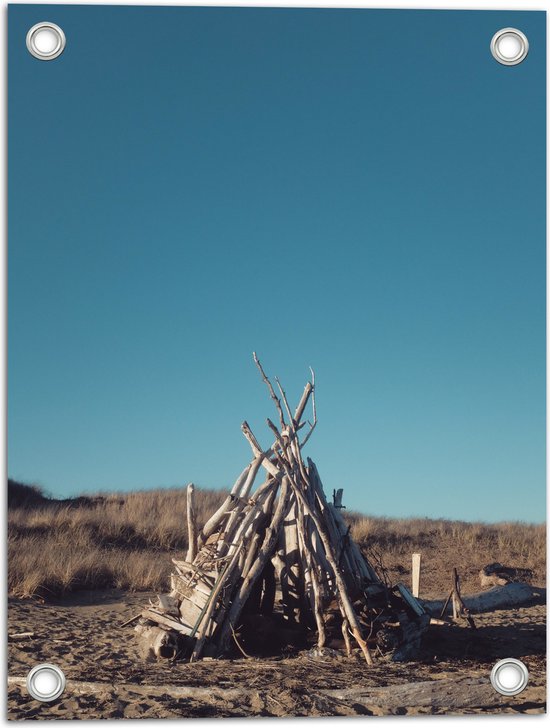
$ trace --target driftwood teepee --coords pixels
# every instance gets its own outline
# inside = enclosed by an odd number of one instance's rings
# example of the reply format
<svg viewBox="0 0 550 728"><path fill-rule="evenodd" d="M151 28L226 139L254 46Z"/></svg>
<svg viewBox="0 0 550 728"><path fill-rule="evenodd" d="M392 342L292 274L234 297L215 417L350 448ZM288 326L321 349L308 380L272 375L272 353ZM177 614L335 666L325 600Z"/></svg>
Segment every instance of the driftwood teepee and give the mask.
<svg viewBox="0 0 550 728"><path fill-rule="evenodd" d="M187 507L189 546L185 561L174 560L175 572L171 577L171 592L143 611L136 629L157 657L198 659L204 656L221 657L229 653L247 612L268 618L278 611L283 624L295 626L315 639L319 648L325 647L328 632L337 630L349 655L355 642L370 665L372 645L378 648L385 643L412 645L430 621L419 604L402 585L392 591L379 577L354 542L339 509L340 491L334 504L328 504L315 463L302 452L317 424L314 373L307 383L297 407L292 411L280 382L276 378L277 393L255 354L254 359L278 413L278 424L267 420L274 437L272 446L265 451L245 421L241 429L252 450L253 459L242 472L222 505L198 531L194 512L192 484L187 488ZM312 409L312 422L304 420L307 407ZM260 472L265 472L265 479L254 488Z"/></svg>

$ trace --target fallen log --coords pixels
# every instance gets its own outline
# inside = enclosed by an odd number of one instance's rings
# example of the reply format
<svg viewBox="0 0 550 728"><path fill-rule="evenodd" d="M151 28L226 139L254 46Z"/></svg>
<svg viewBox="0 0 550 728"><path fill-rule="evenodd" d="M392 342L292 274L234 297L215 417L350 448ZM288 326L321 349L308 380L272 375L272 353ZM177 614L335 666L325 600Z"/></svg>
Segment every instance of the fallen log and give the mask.
<svg viewBox="0 0 550 728"><path fill-rule="evenodd" d="M515 582L500 586L496 586L486 591L462 597L463 603L470 613L479 613L527 605L533 603L542 604L546 602L546 589L534 587L524 583ZM448 600L418 600L433 616L442 617L448 608ZM442 611L445 606L445 612Z"/></svg>
<svg viewBox="0 0 550 728"><path fill-rule="evenodd" d="M504 705L517 701L517 697L505 698L496 692L487 677L468 677L460 678L452 677L380 687L362 686L358 687L314 690L309 694L321 696L350 705L356 705L367 709L375 707L405 709L419 707L442 709L450 713L468 708ZM66 683L66 691L72 694L101 694L126 691L130 693L148 695L155 692L169 696L174 699L190 699L211 704L213 700L223 703L233 702L240 704L250 697L250 690L246 688L220 688L216 686L200 687L171 684L148 685L133 683L115 683L83 681L68 679ZM7 680L8 686L26 688L26 676L9 676ZM545 698L541 693L541 702ZM542 689L536 688L538 694Z"/></svg>
<svg viewBox="0 0 550 728"><path fill-rule="evenodd" d="M153 658L162 659L171 659L175 657L176 651L176 645L170 634L160 627L156 626L142 625L137 625L136 630L141 638L141 644L144 660L152 660Z"/></svg>
<svg viewBox="0 0 550 728"><path fill-rule="evenodd" d="M497 693L492 686L488 677L454 678L438 679L380 687L354 687L342 689L324 690L324 694L338 700L367 707L394 707L403 709L424 707L443 708L447 712L475 707L494 706L508 701Z"/></svg>

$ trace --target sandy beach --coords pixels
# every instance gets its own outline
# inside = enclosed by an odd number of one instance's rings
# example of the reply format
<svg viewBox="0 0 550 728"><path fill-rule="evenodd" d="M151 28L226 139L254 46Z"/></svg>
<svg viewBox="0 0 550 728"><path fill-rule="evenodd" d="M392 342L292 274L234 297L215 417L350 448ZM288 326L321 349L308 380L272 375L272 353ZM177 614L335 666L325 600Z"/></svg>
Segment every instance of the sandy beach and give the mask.
<svg viewBox="0 0 550 728"><path fill-rule="evenodd" d="M476 616L476 631L464 626L432 628L419 661L400 664L378 660L369 668L357 653L350 658L334 653L315 657L310 651L272 659L207 660L193 664L144 662L132 626L121 627L125 620L137 613L152 594L132 594L117 590L78 592L54 603L11 598L9 602L9 676L8 719L63 719L374 715L434 714L541 713L545 711L545 604ZM51 662L64 669L68 682L64 695L51 705L32 700L20 683L31 667L41 662ZM526 691L512 698L499 697L488 681L493 662L503 657L518 657L527 664L531 677ZM31 631L34 636L21 639L14 635Z"/></svg>

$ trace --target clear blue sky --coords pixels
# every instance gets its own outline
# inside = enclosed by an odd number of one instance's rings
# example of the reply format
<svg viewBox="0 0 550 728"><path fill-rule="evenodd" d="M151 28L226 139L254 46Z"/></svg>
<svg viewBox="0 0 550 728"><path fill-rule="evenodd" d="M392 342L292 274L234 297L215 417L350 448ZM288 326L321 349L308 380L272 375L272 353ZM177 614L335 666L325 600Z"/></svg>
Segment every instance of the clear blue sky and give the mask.
<svg viewBox="0 0 550 728"><path fill-rule="evenodd" d="M311 364L317 373L319 426L308 447L328 490L343 486L346 506L379 515L543 521L545 517L545 14L538 12L484 12L111 7L17 5L9 8L9 476L41 484L54 495L181 485L191 480L203 487L228 487L250 458L239 424L246 418L267 446L270 440L263 420L274 413L250 356L256 348L269 374L279 374L292 399L300 395ZM68 48L58 60L46 63L31 58L24 45L27 28L43 19L64 27ZM527 61L513 69L497 64L488 51L492 33L505 26L519 27L532 45Z"/></svg>

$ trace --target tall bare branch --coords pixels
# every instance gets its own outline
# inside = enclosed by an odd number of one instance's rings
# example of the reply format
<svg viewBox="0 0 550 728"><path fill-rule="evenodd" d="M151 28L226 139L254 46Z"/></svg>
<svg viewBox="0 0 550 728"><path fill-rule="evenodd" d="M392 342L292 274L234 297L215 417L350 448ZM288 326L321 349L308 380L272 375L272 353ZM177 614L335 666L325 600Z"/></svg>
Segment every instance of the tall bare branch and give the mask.
<svg viewBox="0 0 550 728"><path fill-rule="evenodd" d="M281 426L281 428L284 428L286 423L285 422L284 416L280 401L275 392L273 387L262 366L257 356L256 352L253 352L253 357L257 367L261 374L262 378L268 389L271 397L274 402L278 412Z"/></svg>

